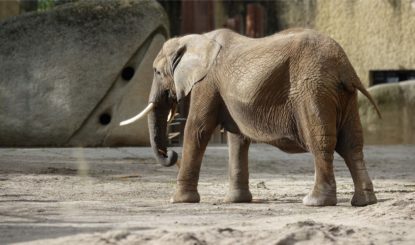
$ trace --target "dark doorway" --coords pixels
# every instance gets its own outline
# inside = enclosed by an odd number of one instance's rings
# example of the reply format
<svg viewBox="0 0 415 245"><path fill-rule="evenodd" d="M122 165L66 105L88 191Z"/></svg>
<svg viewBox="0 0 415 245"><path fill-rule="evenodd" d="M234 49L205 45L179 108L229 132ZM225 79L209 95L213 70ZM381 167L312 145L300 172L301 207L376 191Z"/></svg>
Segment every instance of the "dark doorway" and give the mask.
<svg viewBox="0 0 415 245"><path fill-rule="evenodd" d="M415 79L415 70L372 70L374 71L370 71L370 86L372 86L380 84L391 83L395 83L403 81Z"/></svg>

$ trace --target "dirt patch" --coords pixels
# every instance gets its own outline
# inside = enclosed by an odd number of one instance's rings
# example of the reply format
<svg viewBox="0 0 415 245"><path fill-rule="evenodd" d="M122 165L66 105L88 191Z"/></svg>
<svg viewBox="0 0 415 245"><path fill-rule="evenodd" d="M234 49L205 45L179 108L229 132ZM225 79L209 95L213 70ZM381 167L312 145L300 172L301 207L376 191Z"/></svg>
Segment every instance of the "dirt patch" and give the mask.
<svg viewBox="0 0 415 245"><path fill-rule="evenodd" d="M266 145L252 145L250 151L250 186L255 202L248 204L230 204L223 201L227 188L227 146L208 147L202 167L199 186L201 204L170 204L169 200L174 190L177 167L167 168L157 165L149 148L91 149L0 149L0 243L57 244L392 244L415 244L415 146L386 146L366 147L365 156L379 202L374 205L358 208L350 206L350 200L353 194L353 183L347 168L341 158L336 155L334 160L339 202L337 206L316 208L303 206L301 200L312 187L314 174L313 160L310 154L288 155Z"/></svg>

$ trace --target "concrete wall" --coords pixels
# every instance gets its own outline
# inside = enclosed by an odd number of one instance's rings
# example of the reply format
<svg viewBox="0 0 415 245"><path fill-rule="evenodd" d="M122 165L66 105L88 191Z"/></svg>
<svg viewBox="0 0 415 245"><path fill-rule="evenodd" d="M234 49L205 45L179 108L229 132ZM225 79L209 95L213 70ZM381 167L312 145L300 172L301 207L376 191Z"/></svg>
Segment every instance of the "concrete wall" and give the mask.
<svg viewBox="0 0 415 245"><path fill-rule="evenodd" d="M1 21L12 16L15 16L19 14L20 12L20 1L18 0L0 0L0 21Z"/></svg>
<svg viewBox="0 0 415 245"><path fill-rule="evenodd" d="M345 50L363 83L367 86L369 85L369 71L379 69L415 69L415 0L306 0L276 0L276 9L278 29L284 29L292 27L307 27L316 29L334 38Z"/></svg>
<svg viewBox="0 0 415 245"><path fill-rule="evenodd" d="M382 119L379 119L370 102L363 96L359 95L359 109L361 120L363 126L365 139L365 144L415 144L415 80L412 81L374 86L368 89L374 99L377 103L382 114Z"/></svg>

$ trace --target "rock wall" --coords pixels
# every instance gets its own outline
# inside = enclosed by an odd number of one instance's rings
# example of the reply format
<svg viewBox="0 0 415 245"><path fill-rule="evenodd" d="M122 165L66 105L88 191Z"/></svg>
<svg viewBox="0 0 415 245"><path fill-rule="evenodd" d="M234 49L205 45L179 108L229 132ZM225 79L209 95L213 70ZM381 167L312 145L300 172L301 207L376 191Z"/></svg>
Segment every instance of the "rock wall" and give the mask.
<svg viewBox="0 0 415 245"><path fill-rule="evenodd" d="M374 86L368 89L374 99L377 103L382 114L382 119L379 119L370 102L363 96L359 95L359 111L364 131L365 143L368 144L415 144L415 80L411 81Z"/></svg>
<svg viewBox="0 0 415 245"><path fill-rule="evenodd" d="M369 85L369 70L408 69L415 69L415 53L413 49L415 45L415 0L347 0L343 1L323 0L278 0L275 2L278 27L279 30L294 27L306 27L313 28L327 34L336 40L345 50L363 83L367 86Z"/></svg>
<svg viewBox="0 0 415 245"><path fill-rule="evenodd" d="M163 9L156 1L144 0L120 0L118 1L81 1L61 6L47 12L23 14L0 23L0 146L98 146L149 145L149 139L146 119L124 127L118 127L119 122L134 115L146 106L152 79L152 62L168 35L168 21Z"/></svg>

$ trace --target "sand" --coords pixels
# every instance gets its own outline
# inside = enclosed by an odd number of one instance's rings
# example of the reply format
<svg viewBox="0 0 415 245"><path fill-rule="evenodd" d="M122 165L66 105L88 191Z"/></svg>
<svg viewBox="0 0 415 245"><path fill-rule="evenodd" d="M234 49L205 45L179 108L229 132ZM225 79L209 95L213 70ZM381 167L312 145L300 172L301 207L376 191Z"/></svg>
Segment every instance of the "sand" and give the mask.
<svg viewBox="0 0 415 245"><path fill-rule="evenodd" d="M366 146L365 151L367 165L374 184L379 204L363 207L351 207L350 202L353 192L353 184L349 173L342 159L335 154L335 170L338 192L338 205L333 207L305 207L301 201L313 185L313 157L309 154L287 154L267 145L257 144L250 147L250 186L255 202L247 204L229 204L223 202L227 187L227 146L212 146L208 148L202 167L199 185L201 204L170 204L169 200L174 190L177 167L168 168L157 165L149 148L83 148L0 149L0 244L14 243L37 244L297 244L415 244L415 145L385 146Z"/></svg>

